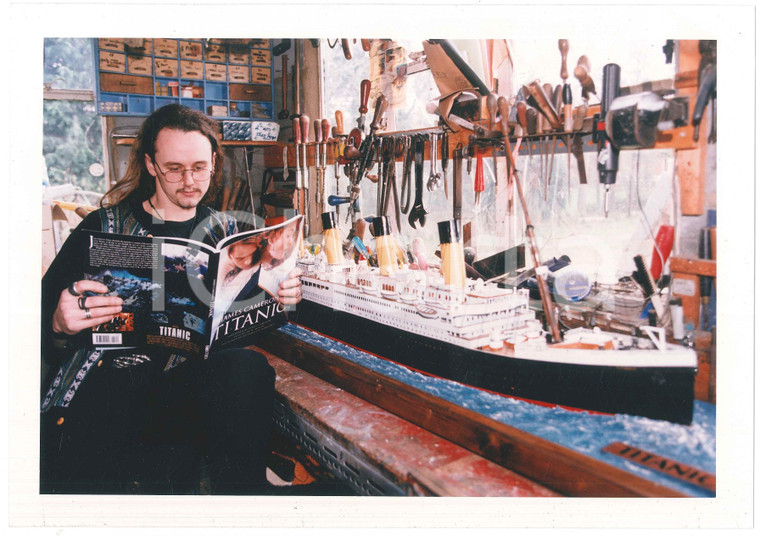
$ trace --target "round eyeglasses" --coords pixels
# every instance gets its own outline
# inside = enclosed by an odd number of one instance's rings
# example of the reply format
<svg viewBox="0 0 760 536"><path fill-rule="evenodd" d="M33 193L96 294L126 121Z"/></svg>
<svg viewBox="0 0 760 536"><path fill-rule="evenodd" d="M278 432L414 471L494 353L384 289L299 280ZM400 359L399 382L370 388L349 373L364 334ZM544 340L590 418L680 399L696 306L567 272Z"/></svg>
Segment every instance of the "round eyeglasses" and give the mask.
<svg viewBox="0 0 760 536"><path fill-rule="evenodd" d="M156 162L152 159L154 165L162 175L166 178L167 182L173 183L182 181L185 177L185 173L189 173L194 181L202 182L208 180L213 172L213 168L181 169L171 169L164 171L160 168Z"/></svg>

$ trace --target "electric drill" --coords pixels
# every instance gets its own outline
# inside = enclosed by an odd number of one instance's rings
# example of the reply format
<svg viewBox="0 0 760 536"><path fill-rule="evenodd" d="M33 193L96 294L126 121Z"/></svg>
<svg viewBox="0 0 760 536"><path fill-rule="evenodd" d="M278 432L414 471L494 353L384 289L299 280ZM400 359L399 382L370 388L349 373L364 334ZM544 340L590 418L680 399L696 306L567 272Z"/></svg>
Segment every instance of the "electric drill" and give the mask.
<svg viewBox="0 0 760 536"><path fill-rule="evenodd" d="M597 163L600 183L605 185L604 209L606 218L608 214L610 186L615 183L618 169L618 149L614 147L606 130L607 114L615 98L619 97L620 89L620 67L616 64L606 64L603 70L603 84L601 100L601 119L597 121L595 132L599 149Z"/></svg>

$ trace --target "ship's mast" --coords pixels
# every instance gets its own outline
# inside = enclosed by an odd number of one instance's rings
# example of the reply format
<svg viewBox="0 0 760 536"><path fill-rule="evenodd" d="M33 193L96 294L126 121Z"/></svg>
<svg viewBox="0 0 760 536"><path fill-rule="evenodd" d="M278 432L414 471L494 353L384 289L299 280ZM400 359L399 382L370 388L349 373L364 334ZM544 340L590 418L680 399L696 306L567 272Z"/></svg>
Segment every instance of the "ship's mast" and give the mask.
<svg viewBox="0 0 760 536"><path fill-rule="evenodd" d="M535 241L534 229L530 219L526 201L523 192L516 165L512 153L508 134L505 131L504 136L506 153L509 164L509 168L513 175L524 214L526 225L526 237L533 260L536 271L536 277L546 320L546 323L551 333L553 342L560 342L562 338L554 311L553 304L546 279L544 275L541 271L542 265L537 247Z"/></svg>

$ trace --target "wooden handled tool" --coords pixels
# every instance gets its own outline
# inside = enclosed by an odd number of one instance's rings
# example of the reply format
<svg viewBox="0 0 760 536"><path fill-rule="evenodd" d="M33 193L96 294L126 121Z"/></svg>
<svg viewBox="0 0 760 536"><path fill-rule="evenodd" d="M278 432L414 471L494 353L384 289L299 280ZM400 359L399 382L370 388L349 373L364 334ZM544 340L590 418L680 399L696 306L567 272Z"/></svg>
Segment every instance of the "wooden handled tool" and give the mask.
<svg viewBox="0 0 760 536"><path fill-rule="evenodd" d="M346 60L351 60L352 56L350 48L350 44L348 39L341 39L342 48L343 50L344 56Z"/></svg>
<svg viewBox="0 0 760 536"><path fill-rule="evenodd" d="M304 223L304 228L305 236L309 235L308 231L309 223L309 200L308 193L310 181L310 173L307 160L307 147L309 136L310 119L306 114L302 114L299 119L301 124L302 158L303 171L304 209L305 218Z"/></svg>
<svg viewBox="0 0 760 536"><path fill-rule="evenodd" d="M329 120L324 117L321 121L321 133L322 143L325 144L327 143L330 136L330 128L331 126Z"/></svg>
<svg viewBox="0 0 760 536"><path fill-rule="evenodd" d="M364 132L365 121L365 117L368 111L368 103L369 95L371 87L371 82L367 79L363 79L360 84L360 102L359 111L360 115L357 119L357 125L360 130Z"/></svg>
<svg viewBox="0 0 760 536"><path fill-rule="evenodd" d="M303 188L303 180L300 157L299 152L300 152L301 138L300 118L294 118L292 127L293 131L295 150L296 189L296 193L294 197L295 209L297 213L301 213L301 192Z"/></svg>
<svg viewBox="0 0 760 536"><path fill-rule="evenodd" d="M581 85L582 89L582 97L584 100L588 100L590 94L596 94L594 82L590 75L591 69L589 59L584 55L579 57L577 65L574 70L574 75Z"/></svg>
<svg viewBox="0 0 760 536"><path fill-rule="evenodd" d="M335 112L336 126L336 133L339 137L340 136L344 135L344 124L342 111L338 110Z"/></svg>
<svg viewBox="0 0 760 536"><path fill-rule="evenodd" d="M560 342L562 338L546 278L541 269L542 265L538 248L536 243L534 229L530 218L527 204L515 164L508 136L505 140L507 158L514 171L514 181L517 187L518 195L522 207L526 225L525 235L528 248L531 254L536 270L536 277L542 302L546 324L552 336L552 342Z"/></svg>
<svg viewBox="0 0 760 536"><path fill-rule="evenodd" d="M370 125L371 132L380 128L380 124L385 113L389 105L389 101L385 96L381 94L376 101L373 119Z"/></svg>
<svg viewBox="0 0 760 536"><path fill-rule="evenodd" d="M479 206L481 194L485 189L484 181L483 166L482 151L478 148L476 148L476 166L474 182L475 200L475 205Z"/></svg>
<svg viewBox="0 0 760 536"><path fill-rule="evenodd" d="M294 87L295 117L300 117L300 72L301 62L300 58L301 40L297 39L295 41L295 64L294 69L295 73L294 78Z"/></svg>
<svg viewBox="0 0 760 536"><path fill-rule="evenodd" d="M509 128L509 116L510 110L508 101L504 96L499 96L497 100L497 106L500 118L500 127L505 138L508 138L510 133ZM509 161L507 158L507 180L509 184L510 170Z"/></svg>
<svg viewBox="0 0 760 536"><path fill-rule="evenodd" d="M526 135L528 133L527 104L522 101L518 101L515 105L517 113L518 122L522 127Z"/></svg>
<svg viewBox="0 0 760 536"><path fill-rule="evenodd" d="M561 53L561 67L560 76L562 80L566 83L568 76L567 63L567 59L569 47L569 43L567 39L558 39L558 46Z"/></svg>
<svg viewBox="0 0 760 536"><path fill-rule="evenodd" d="M489 130L496 130L496 125L497 97L494 93L490 93L486 98L486 108L489 115Z"/></svg>
<svg viewBox="0 0 760 536"><path fill-rule="evenodd" d="M361 39L361 44L363 51L367 51L366 52L370 51L371 47L371 40L369 39Z"/></svg>
<svg viewBox="0 0 760 536"><path fill-rule="evenodd" d="M279 112L278 117L280 119L287 119L290 115L287 106L288 95L287 86L288 57L287 54L283 54L282 59L282 110Z"/></svg>
<svg viewBox="0 0 760 536"><path fill-rule="evenodd" d="M497 120L497 96L493 93L489 93L486 98L486 108L489 115L489 128L492 132L496 130ZM498 183L496 148L491 146L492 154L493 172L496 183Z"/></svg>
<svg viewBox="0 0 760 536"><path fill-rule="evenodd" d="M321 139L322 143L321 145L320 166L321 182L318 193L320 195L320 199L324 197L325 185L325 177L327 165L327 146L330 134L330 130L331 126L329 120L323 118L320 123L321 127Z"/></svg>
<svg viewBox="0 0 760 536"><path fill-rule="evenodd" d="M563 81L562 97L564 124L564 131L569 133L573 131L573 124L572 101L571 87L568 83L567 57L569 48L568 40L564 39L560 39L558 43L562 61L560 75ZM568 143L568 155L570 150Z"/></svg>
<svg viewBox="0 0 760 536"><path fill-rule="evenodd" d="M322 142L321 127L321 120L315 119L313 123L315 138L315 159L316 185L315 200L318 208L321 210L320 204L321 200L320 191L322 187L322 181L321 172L322 168L320 147Z"/></svg>

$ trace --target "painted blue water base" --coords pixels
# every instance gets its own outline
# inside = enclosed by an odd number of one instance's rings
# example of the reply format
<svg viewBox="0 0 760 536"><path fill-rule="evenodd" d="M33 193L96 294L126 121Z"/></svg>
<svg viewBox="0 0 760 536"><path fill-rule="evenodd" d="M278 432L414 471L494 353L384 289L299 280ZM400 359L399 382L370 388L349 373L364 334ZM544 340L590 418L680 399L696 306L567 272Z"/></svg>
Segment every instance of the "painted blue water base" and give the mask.
<svg viewBox="0 0 760 536"><path fill-rule="evenodd" d="M288 324L279 329L285 333L370 369L505 424L555 443L693 497L713 497L713 493L696 486L603 451L603 447L618 441L715 475L716 459L716 420L715 405L696 400L692 425L682 425L630 415L601 415L544 406L486 392L437 377L431 377L348 346L299 326Z"/></svg>

